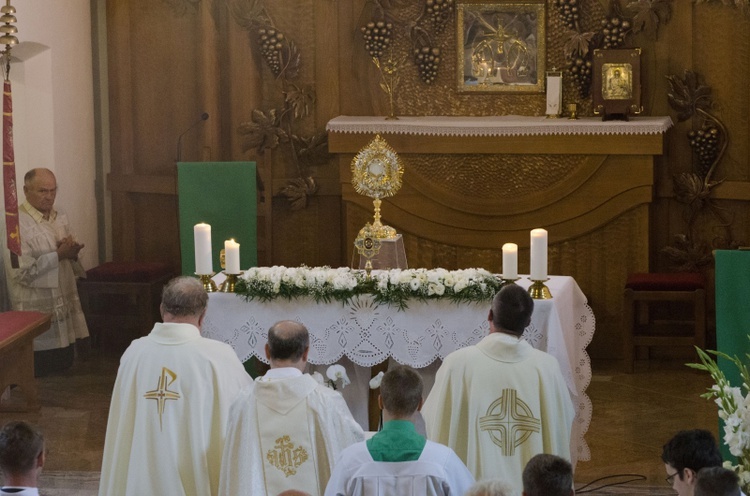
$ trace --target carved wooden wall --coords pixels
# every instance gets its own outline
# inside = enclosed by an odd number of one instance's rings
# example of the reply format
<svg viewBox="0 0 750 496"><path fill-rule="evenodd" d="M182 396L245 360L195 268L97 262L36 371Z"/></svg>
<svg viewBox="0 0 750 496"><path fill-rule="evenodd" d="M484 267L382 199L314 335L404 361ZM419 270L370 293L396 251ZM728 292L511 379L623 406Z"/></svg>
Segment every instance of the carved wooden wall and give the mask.
<svg viewBox="0 0 750 496"><path fill-rule="evenodd" d="M339 171L335 159L313 171L320 188L302 210L293 210L280 191L298 173L284 145L269 152L244 151L239 125L250 121L253 109L267 110L282 105L284 95L254 46L256 36L246 31L232 7L252 4L251 0L107 0L112 171L108 181L113 201L114 255L115 259L164 260L179 266L174 175L177 137L206 110L211 119L185 134L182 153L184 160L259 160L266 196L263 240L269 251L260 253L261 264L346 264L351 241L341 234L367 220L369 211L355 204L342 205ZM750 21L728 6L675 1L669 22L659 27L658 37L639 35L634 42L643 48L643 101L647 115L675 115L667 104L667 76L691 69L701 73L712 92L732 140L714 178L726 180L712 191L718 205L731 213L731 240L743 244L750 242L750 171L748 167L750 116ZM650 231L645 233L643 205L620 213L552 247L549 271L574 275L591 301L600 326L589 352L596 357L619 357L619 324L622 285L628 270L643 268L643 262L620 256L624 243L649 243L651 270L667 270L670 261L660 251L672 243L673 236L686 231L686 206L675 200L672 175L690 170L692 154L685 137L691 122L677 123L667 136L665 155L657 159ZM388 105L378 86L377 71L364 51L359 27L372 17L372 4L361 0L262 0L276 27L299 47L302 61L299 82L315 86L316 100L312 114L296 123L300 132L313 133L335 115L385 115ZM396 101L400 113L415 115L540 115L543 111L543 95L465 95L455 92L452 61L456 50L452 24L437 39L444 56L436 84L422 84L409 62ZM454 242L451 231L417 236L413 216L427 205L404 196L403 210L384 211L385 221L403 231L411 264L452 267L479 266L499 270L501 238L497 236L474 246ZM467 184L441 184L435 180L433 166L448 168L450 161L428 163L416 156L410 165L416 173L411 187L429 196L472 200L478 208L482 202ZM548 67L564 65L565 28L548 2ZM697 235L709 248L727 234L709 213L699 221ZM398 22L407 22L417 16L422 2L390 0L384 4L405 5L392 11ZM592 26L606 13L601 1L582 0L583 23ZM488 163L467 161L463 175L476 168L481 185L493 180ZM538 176L536 181L566 181L578 166L566 170L564 162L556 169L562 177ZM453 216L491 225L493 220L454 210ZM403 47L407 42L403 33L395 35L394 44ZM576 99L572 88L565 88L566 102ZM510 159L498 156L493 163L504 164Z"/></svg>

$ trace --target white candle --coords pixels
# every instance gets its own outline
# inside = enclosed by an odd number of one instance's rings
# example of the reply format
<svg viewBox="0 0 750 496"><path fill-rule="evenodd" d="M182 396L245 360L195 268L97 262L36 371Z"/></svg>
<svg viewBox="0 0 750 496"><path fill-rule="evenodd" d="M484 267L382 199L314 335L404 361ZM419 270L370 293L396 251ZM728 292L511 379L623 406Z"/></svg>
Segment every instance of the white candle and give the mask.
<svg viewBox="0 0 750 496"><path fill-rule="evenodd" d="M530 263L530 280L547 280L547 260L548 238L547 231L539 228L531 230Z"/></svg>
<svg viewBox="0 0 750 496"><path fill-rule="evenodd" d="M546 115L559 115L562 111L562 77L558 76L547 76L546 110Z"/></svg>
<svg viewBox="0 0 750 496"><path fill-rule="evenodd" d="M225 272L228 274L240 274L240 256L239 252L240 244L236 243L234 239L225 240L224 248L225 246L225 265L226 267Z"/></svg>
<svg viewBox="0 0 750 496"><path fill-rule="evenodd" d="M211 226L204 223L198 223L194 227L195 261L195 272L200 275L209 274L213 274L211 238Z"/></svg>
<svg viewBox="0 0 750 496"><path fill-rule="evenodd" d="M518 252L518 246L514 243L505 243L502 247L502 266L503 270L502 279L516 279L518 276L518 260L517 256Z"/></svg>

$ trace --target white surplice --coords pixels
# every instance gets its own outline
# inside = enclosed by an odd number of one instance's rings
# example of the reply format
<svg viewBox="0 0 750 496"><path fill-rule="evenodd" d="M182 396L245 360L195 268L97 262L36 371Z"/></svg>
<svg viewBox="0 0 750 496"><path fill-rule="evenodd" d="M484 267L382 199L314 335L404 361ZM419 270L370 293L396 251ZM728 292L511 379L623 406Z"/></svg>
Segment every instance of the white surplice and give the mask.
<svg viewBox="0 0 750 496"><path fill-rule="evenodd" d="M60 210L51 210L48 219L44 219L43 214L25 201L19 208L19 219L22 248L22 255L19 259L19 268L13 268L7 263L6 270L9 277L8 286L12 307L16 311L36 311L52 314L51 328L34 340L34 351L40 351L66 347L89 334L77 291L76 278L85 276L85 272L78 262L67 259L58 261L57 243L72 234L67 215Z"/></svg>
<svg viewBox="0 0 750 496"><path fill-rule="evenodd" d="M339 457L326 489L325 496L461 496L474 484L474 479L462 462L452 450L447 447L427 440L418 460L397 462L378 462L374 461L366 446L366 442L357 443L344 450Z"/></svg>
<svg viewBox="0 0 750 496"><path fill-rule="evenodd" d="M149 335L134 341L123 355L112 395L103 457L99 496L145 495L198 496L216 495L218 488L220 467L230 406L241 390L252 382L232 348L223 343L201 337L198 328L189 324L157 323Z"/></svg>
<svg viewBox="0 0 750 496"><path fill-rule="evenodd" d="M288 489L304 490L314 496L322 496L336 458L344 448L365 438L362 429L353 418L340 394L320 384L309 375L292 368L270 369L265 376L256 379L253 387L245 388L232 406L223 457L219 494L229 496L256 496L275 495Z"/></svg>
<svg viewBox="0 0 750 496"><path fill-rule="evenodd" d="M513 485L520 491L522 487L521 474L528 460L538 453L554 454L569 460L571 427L575 413L569 392L556 359L550 355L535 349L524 340L506 334L492 332L476 345L461 349L447 356L437 373L435 383L422 409L429 439L449 446L461 458L477 480L499 478Z"/></svg>

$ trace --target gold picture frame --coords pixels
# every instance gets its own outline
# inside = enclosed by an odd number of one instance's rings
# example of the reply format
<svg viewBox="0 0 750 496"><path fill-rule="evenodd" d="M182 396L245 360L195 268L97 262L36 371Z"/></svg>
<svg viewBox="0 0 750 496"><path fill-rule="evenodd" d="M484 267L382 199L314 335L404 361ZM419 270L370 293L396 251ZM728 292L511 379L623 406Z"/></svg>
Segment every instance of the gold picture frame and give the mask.
<svg viewBox="0 0 750 496"><path fill-rule="evenodd" d="M459 93L532 93L543 92L545 85L546 39L546 0L459 0L456 5L457 23L457 46L456 79Z"/></svg>
<svg viewBox="0 0 750 496"><path fill-rule="evenodd" d="M625 49L595 50L593 56L594 65L592 87L593 109L595 115L602 115L603 120L620 119L627 120L628 116L640 114L643 110L641 103L640 66L641 48Z"/></svg>

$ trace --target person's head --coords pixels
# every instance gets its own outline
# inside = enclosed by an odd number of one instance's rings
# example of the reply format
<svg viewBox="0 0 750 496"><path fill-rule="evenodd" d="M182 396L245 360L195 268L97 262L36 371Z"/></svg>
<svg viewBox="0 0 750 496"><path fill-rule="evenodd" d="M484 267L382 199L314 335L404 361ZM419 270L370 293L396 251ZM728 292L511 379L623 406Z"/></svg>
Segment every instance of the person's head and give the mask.
<svg viewBox="0 0 750 496"><path fill-rule="evenodd" d="M416 411L421 408L423 401L423 382L419 373L409 366L398 365L388 370L383 376L380 387L380 397L379 402L386 420L397 419L410 419Z"/></svg>
<svg viewBox="0 0 750 496"><path fill-rule="evenodd" d="M491 332L502 332L519 336L523 334L525 328L529 325L534 305L533 300L525 289L515 284L508 284L501 289L494 297L489 315L489 319L491 324Z"/></svg>
<svg viewBox="0 0 750 496"><path fill-rule="evenodd" d="M698 471L696 484L694 490L694 496L740 496L739 477L735 472L729 469L721 467L704 467Z"/></svg>
<svg viewBox="0 0 750 496"><path fill-rule="evenodd" d="M620 70L616 70L618 69L614 70L614 77L618 78L622 75L621 74Z"/></svg>
<svg viewBox="0 0 750 496"><path fill-rule="evenodd" d="M464 496L515 496L514 487L504 481L497 479L491 479L478 482L473 485Z"/></svg>
<svg viewBox="0 0 750 496"><path fill-rule="evenodd" d="M36 487L36 482L44 463L44 439L41 433L33 427L25 422L19 421L14 421L6 424L0 431L0 470L4 473L6 485L23 485L29 487Z"/></svg>
<svg viewBox="0 0 750 496"><path fill-rule="evenodd" d="M574 494L573 483L573 473L571 464L566 460L560 457L549 454L538 454L531 458L524 469L522 476L524 496L569 496Z"/></svg>
<svg viewBox="0 0 750 496"><path fill-rule="evenodd" d="M24 177L24 192L27 202L36 209L46 216L52 211L56 197L57 187L55 175L49 169L43 168L36 168L27 172Z"/></svg>
<svg viewBox="0 0 750 496"><path fill-rule="evenodd" d="M185 276L181 276L173 279L168 282L163 289L160 310L164 322L185 323L190 323L199 327L205 313L208 301L208 295L200 281L193 277Z"/></svg>
<svg viewBox="0 0 750 496"><path fill-rule="evenodd" d="M667 481L680 496L692 496L697 478L697 472L704 467L722 467L722 460L720 451L712 434L705 430L697 429L680 431L663 446L662 458L667 476Z"/></svg>
<svg viewBox="0 0 750 496"><path fill-rule="evenodd" d="M307 357L309 350L309 333L306 327L300 323L295 321L286 320L275 323L269 330L268 335L268 342L266 345L266 355L271 364L271 368L288 367L294 367L304 371L307 361Z"/></svg>

